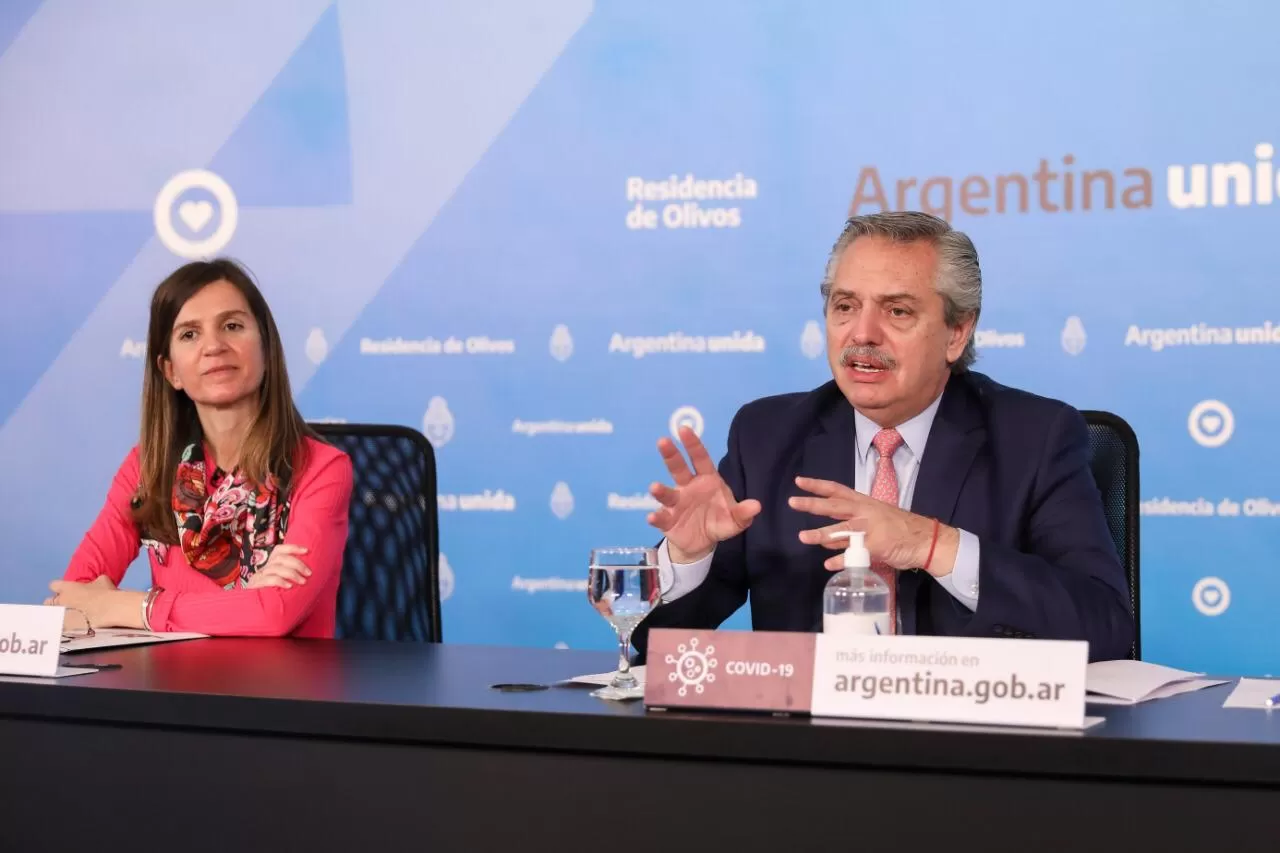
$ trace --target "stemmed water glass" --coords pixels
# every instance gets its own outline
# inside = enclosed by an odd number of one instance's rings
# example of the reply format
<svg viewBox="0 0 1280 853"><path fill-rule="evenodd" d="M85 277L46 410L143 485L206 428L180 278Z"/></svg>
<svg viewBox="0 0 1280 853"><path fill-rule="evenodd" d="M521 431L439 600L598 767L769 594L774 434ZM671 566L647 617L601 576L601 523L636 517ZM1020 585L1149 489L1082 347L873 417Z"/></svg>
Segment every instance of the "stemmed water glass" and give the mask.
<svg viewBox="0 0 1280 853"><path fill-rule="evenodd" d="M631 672L629 657L631 636L634 630L660 601L661 591L656 547L611 547L591 549L588 584L588 598L593 607L614 627L619 643L619 665L612 682L607 686L595 691L590 695L606 699L625 699L640 698L643 694L643 687Z"/></svg>

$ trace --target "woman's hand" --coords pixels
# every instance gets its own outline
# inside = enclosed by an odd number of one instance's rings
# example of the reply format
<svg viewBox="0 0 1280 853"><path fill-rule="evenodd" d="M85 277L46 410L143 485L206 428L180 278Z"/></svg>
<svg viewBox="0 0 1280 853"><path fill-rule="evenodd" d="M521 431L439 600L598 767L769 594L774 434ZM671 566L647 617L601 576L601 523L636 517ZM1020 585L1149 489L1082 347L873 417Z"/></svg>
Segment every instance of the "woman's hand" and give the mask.
<svg viewBox="0 0 1280 853"><path fill-rule="evenodd" d="M312 573L309 568L297 555L307 554L307 549L301 546L286 544L276 545L265 565L251 576L245 587L250 589L269 587L277 587L290 590L295 584L304 585Z"/></svg>
<svg viewBox="0 0 1280 853"><path fill-rule="evenodd" d="M45 600L44 604L60 606L81 612L92 627L141 627L139 603L145 598L145 592L119 591L108 576L101 575L89 582L54 581L49 585L53 595Z"/></svg>
<svg viewBox="0 0 1280 853"><path fill-rule="evenodd" d="M79 605L97 597L95 593L99 590L115 590L116 586L108 576L100 575L90 582L55 581L50 584L50 589L54 594L43 601L44 605L53 605L79 609L84 609Z"/></svg>

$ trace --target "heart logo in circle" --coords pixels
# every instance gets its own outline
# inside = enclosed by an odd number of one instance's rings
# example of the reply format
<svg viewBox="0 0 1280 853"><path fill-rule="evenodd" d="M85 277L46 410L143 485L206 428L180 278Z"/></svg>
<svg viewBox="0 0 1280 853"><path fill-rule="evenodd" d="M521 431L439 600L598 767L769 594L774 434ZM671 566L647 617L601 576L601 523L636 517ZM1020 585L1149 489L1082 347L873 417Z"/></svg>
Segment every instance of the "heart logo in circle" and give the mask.
<svg viewBox="0 0 1280 853"><path fill-rule="evenodd" d="M193 233L198 232L206 226L213 217L214 210L212 204L206 200L199 201L186 201L179 206L178 213L179 217L183 222Z"/></svg>

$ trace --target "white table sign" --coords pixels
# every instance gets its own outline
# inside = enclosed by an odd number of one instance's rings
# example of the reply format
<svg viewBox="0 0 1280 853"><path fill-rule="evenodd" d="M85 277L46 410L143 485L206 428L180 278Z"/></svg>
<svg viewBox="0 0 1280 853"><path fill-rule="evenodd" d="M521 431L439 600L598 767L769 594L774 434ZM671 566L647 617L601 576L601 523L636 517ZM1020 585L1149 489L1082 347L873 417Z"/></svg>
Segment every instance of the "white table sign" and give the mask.
<svg viewBox="0 0 1280 853"><path fill-rule="evenodd" d="M58 671L59 650L65 608L56 606L0 604L0 674L51 676Z"/></svg>
<svg viewBox="0 0 1280 853"><path fill-rule="evenodd" d="M1085 727L1085 693L1088 644L1081 641L1021 640L919 636L893 636L817 634L811 714L818 716L970 723L1078 729Z"/></svg>

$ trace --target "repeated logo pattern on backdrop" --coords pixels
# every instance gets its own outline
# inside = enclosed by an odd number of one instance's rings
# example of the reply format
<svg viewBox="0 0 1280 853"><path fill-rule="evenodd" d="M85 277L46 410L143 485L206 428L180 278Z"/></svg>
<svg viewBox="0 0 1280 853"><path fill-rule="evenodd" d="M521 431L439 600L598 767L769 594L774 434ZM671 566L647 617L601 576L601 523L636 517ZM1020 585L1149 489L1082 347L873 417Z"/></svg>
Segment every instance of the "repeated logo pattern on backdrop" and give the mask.
<svg viewBox="0 0 1280 853"><path fill-rule="evenodd" d="M1280 519L1273 374L1280 331L1272 245L1280 211L1274 56L1232 49L1237 18L1263 33L1278 30L1280 9L1241 0L1207 11L1123 12L1097 0L1075 5L1069 20L1048 9L1001 10L928 3L929 13L836 3L762 9L729 2L655 6L581 0L471 4L302 0L265 4L31 3L0 4L0 281L11 298L0 340L0 499L10 563L0 575L0 600L39 601L101 506L110 478L135 439L148 298L156 282L186 259L225 253L248 263L279 320L299 406L314 421L391 422L420 428L438 455L445 639L610 649L613 634L585 602L586 555L592 546L651 543L649 482L665 477L655 443L688 425L719 457L735 410L757 396L811 388L829 379L818 286L827 252L847 214L911 206L947 216L976 239L987 283L977 366L1001 381L1126 417L1142 439L1143 628L1147 657L1181 667L1257 674L1278 669L1265 635L1280 589L1270 561ZM1088 57L1042 46L1047 27L1059 45L1091 44ZM1154 86L1116 87L1141 67ZM224 44L236 43L236 74L225 74ZM146 584L139 561L127 583Z"/></svg>

